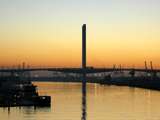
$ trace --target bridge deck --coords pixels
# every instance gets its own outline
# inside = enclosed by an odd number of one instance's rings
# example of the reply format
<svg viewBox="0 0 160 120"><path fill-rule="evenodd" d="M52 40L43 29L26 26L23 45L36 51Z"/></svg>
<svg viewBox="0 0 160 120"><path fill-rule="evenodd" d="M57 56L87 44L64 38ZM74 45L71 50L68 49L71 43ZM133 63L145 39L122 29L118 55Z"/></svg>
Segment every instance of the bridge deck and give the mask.
<svg viewBox="0 0 160 120"><path fill-rule="evenodd" d="M36 71L54 71L68 73L80 73L80 74L85 72L86 73L96 73L107 72L122 71L128 71L143 72L160 72L160 69L148 69L134 68L136 69L130 68L124 68L120 69L110 68L86 68L85 70L81 68L27 68L23 69L0 69L0 72L6 72L10 73L19 72Z"/></svg>

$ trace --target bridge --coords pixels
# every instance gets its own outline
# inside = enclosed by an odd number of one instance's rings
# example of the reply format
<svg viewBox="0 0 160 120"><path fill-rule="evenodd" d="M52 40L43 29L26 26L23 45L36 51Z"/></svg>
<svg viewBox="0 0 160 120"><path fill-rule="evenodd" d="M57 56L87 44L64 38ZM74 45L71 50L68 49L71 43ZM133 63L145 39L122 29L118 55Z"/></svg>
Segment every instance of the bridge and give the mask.
<svg viewBox="0 0 160 120"><path fill-rule="evenodd" d="M19 69L13 68L9 68L7 69L0 69L0 72L11 73L21 73L25 72L40 71L48 71L68 73L74 73L81 74L85 72L87 74L97 73L110 72L126 71L142 72L151 73L156 73L160 72L160 69L150 69L134 68L86 68L85 70L82 68L29 68Z"/></svg>
<svg viewBox="0 0 160 120"><path fill-rule="evenodd" d="M12 75L16 73L20 74L21 73L36 71L48 71L59 72L68 73L85 74L99 73L108 72L123 71L127 71L132 75L134 75L136 71L137 72L142 72L151 73L158 74L156 73L160 72L160 69L153 69L152 62L150 63L151 65L150 69L147 68L147 65L145 61L145 67L144 69L140 68L114 68L116 67L110 68L101 68L87 67L86 64L86 27L85 23L82 27L82 67L80 68L26 68L25 69L24 64L22 68L12 68L4 69L0 68L0 73L11 73Z"/></svg>

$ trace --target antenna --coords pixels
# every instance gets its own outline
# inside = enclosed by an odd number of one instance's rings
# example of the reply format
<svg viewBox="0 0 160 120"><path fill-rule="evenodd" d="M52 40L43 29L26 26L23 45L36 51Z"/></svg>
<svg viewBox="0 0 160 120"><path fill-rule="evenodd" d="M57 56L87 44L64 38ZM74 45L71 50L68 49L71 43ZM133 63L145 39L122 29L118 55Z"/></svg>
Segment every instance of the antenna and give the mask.
<svg viewBox="0 0 160 120"><path fill-rule="evenodd" d="M25 62L23 62L22 64L22 68L24 71L25 67Z"/></svg>
<svg viewBox="0 0 160 120"><path fill-rule="evenodd" d="M151 62L150 60L150 65L152 71L153 69L152 60Z"/></svg>
<svg viewBox="0 0 160 120"><path fill-rule="evenodd" d="M148 69L147 66L147 62L145 60L145 69L147 70Z"/></svg>

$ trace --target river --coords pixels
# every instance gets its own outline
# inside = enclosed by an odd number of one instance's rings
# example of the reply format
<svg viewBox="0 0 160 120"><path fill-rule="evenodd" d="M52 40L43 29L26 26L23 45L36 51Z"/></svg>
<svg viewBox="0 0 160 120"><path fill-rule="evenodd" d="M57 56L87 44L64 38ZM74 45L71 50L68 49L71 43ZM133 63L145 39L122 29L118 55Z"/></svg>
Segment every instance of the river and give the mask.
<svg viewBox="0 0 160 120"><path fill-rule="evenodd" d="M86 104L85 108L84 108L82 100L82 89L81 91L82 85L79 83L63 83L41 82L34 82L34 84L38 86L38 90L40 95L51 95L52 99L51 107L38 108L30 107L14 107L9 109L7 108L0 108L0 119L3 120L81 120L85 116L86 120L160 120L160 91L149 90L145 89L125 87L113 86L104 86L96 84L87 84ZM84 115L84 110L86 111Z"/></svg>

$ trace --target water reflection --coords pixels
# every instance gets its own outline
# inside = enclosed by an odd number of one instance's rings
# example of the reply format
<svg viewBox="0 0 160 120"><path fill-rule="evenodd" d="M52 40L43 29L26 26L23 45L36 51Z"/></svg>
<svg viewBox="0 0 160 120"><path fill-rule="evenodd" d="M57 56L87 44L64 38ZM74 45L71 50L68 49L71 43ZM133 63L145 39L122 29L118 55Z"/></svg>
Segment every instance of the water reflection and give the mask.
<svg viewBox="0 0 160 120"><path fill-rule="evenodd" d="M21 107L3 107L4 112L7 108L8 114L8 116L11 112L11 108L12 110L15 109L21 111L23 111L26 115L35 114L41 112L47 112L45 113L50 112L51 112L51 107L50 106L44 107L39 107L33 106L35 107L31 106L27 106L29 107L21 106L23 107L19 106Z"/></svg>
<svg viewBox="0 0 160 120"><path fill-rule="evenodd" d="M8 107L8 116L10 113L10 107Z"/></svg>
<svg viewBox="0 0 160 120"><path fill-rule="evenodd" d="M34 84L38 86L40 95L48 95L52 96L52 101L51 108L45 108L23 107L10 107L10 112L8 115L8 108L0 108L0 120L57 120L160 120L160 101L159 103L160 97L160 91L147 90L138 88L134 88L114 86L104 86L96 84L92 84L72 83L65 83L39 82Z"/></svg>
<svg viewBox="0 0 160 120"><path fill-rule="evenodd" d="M81 120L86 120L87 113L86 110L86 75L83 75L83 79L82 82L83 80L82 85L82 116Z"/></svg>

